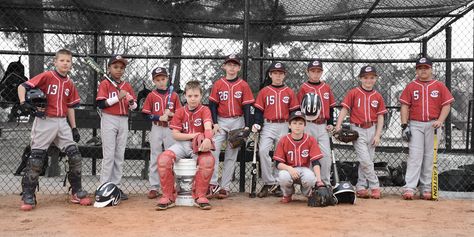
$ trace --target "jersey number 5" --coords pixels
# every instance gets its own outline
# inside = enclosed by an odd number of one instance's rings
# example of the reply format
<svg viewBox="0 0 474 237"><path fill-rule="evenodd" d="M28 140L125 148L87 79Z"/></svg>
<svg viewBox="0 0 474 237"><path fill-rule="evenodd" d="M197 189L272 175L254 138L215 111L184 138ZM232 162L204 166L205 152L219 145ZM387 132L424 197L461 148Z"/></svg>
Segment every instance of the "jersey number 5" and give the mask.
<svg viewBox="0 0 474 237"><path fill-rule="evenodd" d="M418 100L419 98L419 92L420 91L417 90L413 91L413 96L414 100Z"/></svg>

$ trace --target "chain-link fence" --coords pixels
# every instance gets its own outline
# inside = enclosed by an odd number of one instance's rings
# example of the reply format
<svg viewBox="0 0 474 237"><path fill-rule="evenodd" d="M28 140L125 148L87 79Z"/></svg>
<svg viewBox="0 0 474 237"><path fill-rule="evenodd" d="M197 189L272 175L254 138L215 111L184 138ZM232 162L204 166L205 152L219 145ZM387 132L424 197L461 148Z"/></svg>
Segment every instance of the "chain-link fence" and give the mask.
<svg viewBox="0 0 474 237"><path fill-rule="evenodd" d="M385 118L382 140L376 151L376 170L385 192L398 193L404 181L408 148L401 140L399 96L405 85L415 78L414 60L420 53L434 58L433 70L436 78L446 83L455 97L450 116L445 124L439 152L440 187L443 195L454 197L461 193L474 191L474 156L472 150L473 69L474 53L473 44L474 16L471 3L459 3L470 7L467 13L453 13L455 6L439 21L428 21L428 16L419 18L419 29L405 41L401 32L410 28L404 25L395 25L389 19L406 19L401 16L397 18L369 17L359 30L349 34L351 40L338 40L349 35L339 28L344 22L355 27L359 21L348 23L353 18L344 19L337 15L331 18L316 17L320 24L327 23L325 37L319 37L314 30L315 25L308 26L303 22L293 25L291 18L271 18L279 12L287 14L307 11L312 1L292 5L285 1L272 1L252 2L248 40L239 32L245 32L245 23L240 15L219 14L207 21L185 22L200 12L186 17L187 8L174 15L165 11L155 17L126 15L138 21L126 22L120 21L124 29L101 30L118 17L122 9L111 9L110 12L81 9L88 23L79 23L71 12L71 23L59 27L47 13L51 11L66 14L68 10L53 3L44 1L42 6L21 7L15 0L0 6L0 18L35 26L30 29L0 27L0 75L2 79L0 91L0 157L0 194L19 193L22 170L18 169L29 142L32 119L18 111L16 87L25 80L45 70L53 69L53 53L61 48L69 48L75 55L70 76L79 90L81 104L76 113L81 140L78 144L83 158L83 187L92 193L98 185L101 165L100 121L95 104L97 86L100 77L85 64L85 55L90 55L105 69L107 58L116 53L124 54L129 60L124 78L131 83L140 100L152 89L151 70L158 66L178 65L175 88L180 95L186 82L193 79L201 81L205 89L203 103L207 103L207 99L214 82L224 74L221 68L224 56L233 53L239 53L245 61L241 72L256 95L265 79L266 69L272 61L280 60L285 63L288 71L285 83L296 92L307 78L305 70L308 59L321 58L324 64L323 80L332 86L338 105L349 89L358 85L357 74L363 65L370 64L377 68L379 77L376 88L383 96L389 111ZM150 124L138 112L131 112L122 187L128 193L144 193L148 190L149 135ZM52 147L48 150L49 166L40 181L40 193L64 193L68 189L63 186L66 170L66 157L56 148ZM357 179L357 162L352 146L336 143L334 151L338 160L342 178L353 181ZM236 162L232 191L250 191L251 147ZM230 12L227 8L242 8L242 16L244 1L222 1L229 5L216 6L218 1L196 1L202 3L202 8L219 8L224 12ZM155 18L168 19L174 24L181 19L183 28L173 29L164 23L160 25L149 24L146 20L154 22ZM34 22L25 22L24 12L32 14L36 20L42 11L45 23L38 29ZM181 4L180 1L149 1L136 9L172 4ZM274 12L266 17L259 15L267 3ZM145 32L175 32L170 34L141 34ZM267 24L258 20L271 17ZM334 35L330 34L328 27L334 27ZM101 18L110 20L104 23ZM49 7L49 11L40 9ZM179 35L176 30L183 30ZM72 1L80 3L89 1Z"/></svg>

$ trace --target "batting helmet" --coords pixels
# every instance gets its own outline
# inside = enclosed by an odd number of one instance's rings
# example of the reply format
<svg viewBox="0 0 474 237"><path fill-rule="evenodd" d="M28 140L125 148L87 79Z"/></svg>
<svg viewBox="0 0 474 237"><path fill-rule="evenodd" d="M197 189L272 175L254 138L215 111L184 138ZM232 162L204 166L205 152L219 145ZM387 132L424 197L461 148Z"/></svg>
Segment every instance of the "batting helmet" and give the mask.
<svg viewBox="0 0 474 237"><path fill-rule="evenodd" d="M115 206L119 204L121 200L121 193L118 187L114 184L110 182L107 182L98 187L95 193L95 200L94 207L98 207L99 208L109 206Z"/></svg>
<svg viewBox="0 0 474 237"><path fill-rule="evenodd" d="M301 111L308 121L312 121L316 120L319 116L321 109L322 103L320 98L319 95L312 93L309 93L305 94L302 100L301 107Z"/></svg>
<svg viewBox="0 0 474 237"><path fill-rule="evenodd" d="M32 105L36 107L45 108L47 104L47 102L46 95L39 89L31 89L29 90L28 90L25 97L25 101Z"/></svg>
<svg viewBox="0 0 474 237"><path fill-rule="evenodd" d="M337 199L337 203L344 203L355 204L356 198L356 193L351 183L347 181L342 181L344 182L337 183L333 190L334 195Z"/></svg>

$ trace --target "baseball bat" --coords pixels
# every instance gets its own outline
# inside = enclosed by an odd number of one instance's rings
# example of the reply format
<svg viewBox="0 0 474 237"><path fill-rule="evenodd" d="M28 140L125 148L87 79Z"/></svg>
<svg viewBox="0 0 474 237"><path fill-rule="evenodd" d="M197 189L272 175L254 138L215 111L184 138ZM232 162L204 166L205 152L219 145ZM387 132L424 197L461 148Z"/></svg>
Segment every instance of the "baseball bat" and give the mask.
<svg viewBox="0 0 474 237"><path fill-rule="evenodd" d="M170 104L171 100L171 98L174 88L174 84L176 76L177 66L177 64L173 64L172 75L171 81L170 85L168 89L168 99L166 107L166 109L169 109Z"/></svg>
<svg viewBox="0 0 474 237"><path fill-rule="evenodd" d="M94 70L100 74L104 77L119 91L120 91L120 89L115 81L108 76L100 67L90 56L86 56L86 64L88 65Z"/></svg>
<svg viewBox="0 0 474 237"><path fill-rule="evenodd" d="M437 153L438 147L437 149L438 144L437 135L437 129L435 129L434 132L434 145L433 152L434 150L433 157L432 175L431 190L431 199L437 201L438 199L438 172L437 157Z"/></svg>
<svg viewBox="0 0 474 237"><path fill-rule="evenodd" d="M256 193L257 175L257 149L259 138L259 132L255 133L254 146L253 156L252 163L252 169L251 173L252 175L251 186L251 190L249 196L250 198L254 198L256 197Z"/></svg>
<svg viewBox="0 0 474 237"><path fill-rule="evenodd" d="M335 186L340 182L339 177L336 161L334 154L333 147L333 142L332 137L329 137L330 141L330 147L332 159L333 170L333 183L330 185Z"/></svg>

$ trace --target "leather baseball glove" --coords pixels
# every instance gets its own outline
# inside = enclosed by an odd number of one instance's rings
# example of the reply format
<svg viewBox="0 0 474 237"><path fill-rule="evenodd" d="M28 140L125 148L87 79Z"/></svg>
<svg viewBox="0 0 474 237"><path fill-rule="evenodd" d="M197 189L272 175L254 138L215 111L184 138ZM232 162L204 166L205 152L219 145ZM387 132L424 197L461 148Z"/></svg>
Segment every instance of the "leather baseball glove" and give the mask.
<svg viewBox="0 0 474 237"><path fill-rule="evenodd" d="M311 192L311 194L308 198L308 206L313 207L325 207L331 205L331 206L336 204L337 203L337 199L335 198L333 194L332 189L330 186L321 186L317 187L315 186Z"/></svg>
<svg viewBox="0 0 474 237"><path fill-rule="evenodd" d="M358 139L359 135L357 131L349 129L344 129L344 128L334 133L334 137L338 140L346 143L354 141Z"/></svg>
<svg viewBox="0 0 474 237"><path fill-rule="evenodd" d="M251 131L248 129L240 128L242 129L236 129L229 131L228 136L228 145L232 148L236 148L240 147L244 144L246 144L246 141Z"/></svg>

